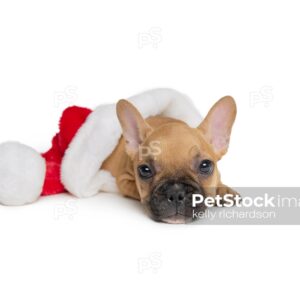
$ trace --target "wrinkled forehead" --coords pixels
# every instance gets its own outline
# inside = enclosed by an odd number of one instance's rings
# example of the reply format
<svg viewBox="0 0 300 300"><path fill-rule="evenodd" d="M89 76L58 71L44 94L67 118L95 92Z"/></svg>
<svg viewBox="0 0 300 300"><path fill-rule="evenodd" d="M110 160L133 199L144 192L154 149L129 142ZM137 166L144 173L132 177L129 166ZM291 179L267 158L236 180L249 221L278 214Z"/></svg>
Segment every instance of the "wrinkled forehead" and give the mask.
<svg viewBox="0 0 300 300"><path fill-rule="evenodd" d="M141 148L142 160L147 161L147 160L153 162L158 167L169 167L173 169L184 167L188 164L192 163L195 158L213 158L213 154L211 148L200 134L197 129L190 128L186 125L180 125L176 126L164 126L156 130L150 135Z"/></svg>

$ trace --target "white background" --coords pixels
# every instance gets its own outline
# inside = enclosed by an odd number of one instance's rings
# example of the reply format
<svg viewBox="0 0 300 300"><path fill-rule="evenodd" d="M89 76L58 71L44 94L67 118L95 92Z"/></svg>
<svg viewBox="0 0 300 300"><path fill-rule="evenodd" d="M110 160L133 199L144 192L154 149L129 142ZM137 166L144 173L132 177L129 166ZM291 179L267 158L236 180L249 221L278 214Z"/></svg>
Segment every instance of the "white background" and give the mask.
<svg viewBox="0 0 300 300"><path fill-rule="evenodd" d="M299 33L300 23L298 1L114 1L24 1L2 1L0 6L0 141L18 140L41 151L47 150L63 109L71 104L91 107L125 98L148 88L171 87L186 93L195 100L201 113L205 114L215 101L228 93L237 100L238 114L229 151L220 164L223 181L232 186L299 186L299 86L300 54ZM93 198L76 200L68 195L45 198L30 206L16 208L0 207L0 299L6 299L183 299L196 298L205 299L299 299L299 228L286 226L261 227L168 225L155 223L145 216L138 202L107 194L103 194Z"/></svg>

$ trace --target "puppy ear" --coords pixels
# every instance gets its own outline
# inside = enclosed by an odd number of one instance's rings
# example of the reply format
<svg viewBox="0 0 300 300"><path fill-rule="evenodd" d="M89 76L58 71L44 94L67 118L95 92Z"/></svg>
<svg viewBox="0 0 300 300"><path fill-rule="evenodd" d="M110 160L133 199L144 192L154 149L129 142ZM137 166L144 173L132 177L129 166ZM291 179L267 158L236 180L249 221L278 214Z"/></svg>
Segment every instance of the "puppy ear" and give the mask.
<svg viewBox="0 0 300 300"><path fill-rule="evenodd" d="M123 135L125 139L126 143L126 150L129 156L133 158L138 151L139 150L139 146L152 131L151 127L145 121L140 113L129 101L125 100L120 100L117 104L117 115L123 131Z"/></svg>
<svg viewBox="0 0 300 300"><path fill-rule="evenodd" d="M211 144L214 151L218 158L219 159L226 153L229 145L230 136L232 127L235 120L237 110L235 102L233 98L229 96L225 96L216 103L214 105L198 128L204 136L209 143Z"/></svg>

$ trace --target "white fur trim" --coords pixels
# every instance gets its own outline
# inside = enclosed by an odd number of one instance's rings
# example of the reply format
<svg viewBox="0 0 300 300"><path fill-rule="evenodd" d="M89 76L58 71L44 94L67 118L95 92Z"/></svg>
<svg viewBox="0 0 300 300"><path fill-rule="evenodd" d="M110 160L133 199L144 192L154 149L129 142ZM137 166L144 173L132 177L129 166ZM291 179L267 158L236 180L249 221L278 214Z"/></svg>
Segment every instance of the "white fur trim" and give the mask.
<svg viewBox="0 0 300 300"><path fill-rule="evenodd" d="M121 133L121 129L116 114L116 104L100 106L93 111L86 121L78 131L66 152L63 161L61 169L61 179L65 187L69 192L78 197L89 197L94 195L101 191L114 192L118 191L114 178L106 171L100 170L102 163L112 152L118 143ZM150 116L161 115L180 119L184 121L192 127L198 126L202 119L196 108L188 97L172 89L154 89L132 97L128 99L138 108L145 119Z"/></svg>
<svg viewBox="0 0 300 300"><path fill-rule="evenodd" d="M0 204L11 206L24 205L36 201L41 194L44 182L46 170L46 165L44 160L41 155L31 148L16 142L9 142L0 145Z"/></svg>
<svg viewBox="0 0 300 300"><path fill-rule="evenodd" d="M187 123L189 126L194 127L198 126L202 120L202 118L192 101L188 96L177 91L172 89L161 88L147 91L129 98L129 101L133 103L138 109L145 118L150 116L161 115L181 120Z"/></svg>

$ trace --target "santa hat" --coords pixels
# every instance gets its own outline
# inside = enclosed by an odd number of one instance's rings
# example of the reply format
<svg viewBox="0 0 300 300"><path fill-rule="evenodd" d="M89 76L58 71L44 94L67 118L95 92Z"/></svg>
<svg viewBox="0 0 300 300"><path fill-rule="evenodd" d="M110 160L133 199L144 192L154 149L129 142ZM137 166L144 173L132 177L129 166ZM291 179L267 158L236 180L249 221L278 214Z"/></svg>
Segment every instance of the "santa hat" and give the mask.
<svg viewBox="0 0 300 300"><path fill-rule="evenodd" d="M41 154L29 147L16 142L9 142L0 145L0 204L9 205L22 205L34 202L42 195L52 195L66 191L78 197L92 197L101 191L110 192L118 192L115 179L108 171L100 170L102 163L111 154L118 143L122 133L116 114L116 104L98 106L93 112L87 108L73 107L67 108L63 113L60 122L60 130L53 139L51 149L45 153ZM201 117L197 110L188 97L174 90L168 89L154 89L132 97L128 99L140 111L144 118L159 115L180 119L192 127L198 126L201 121Z"/></svg>

